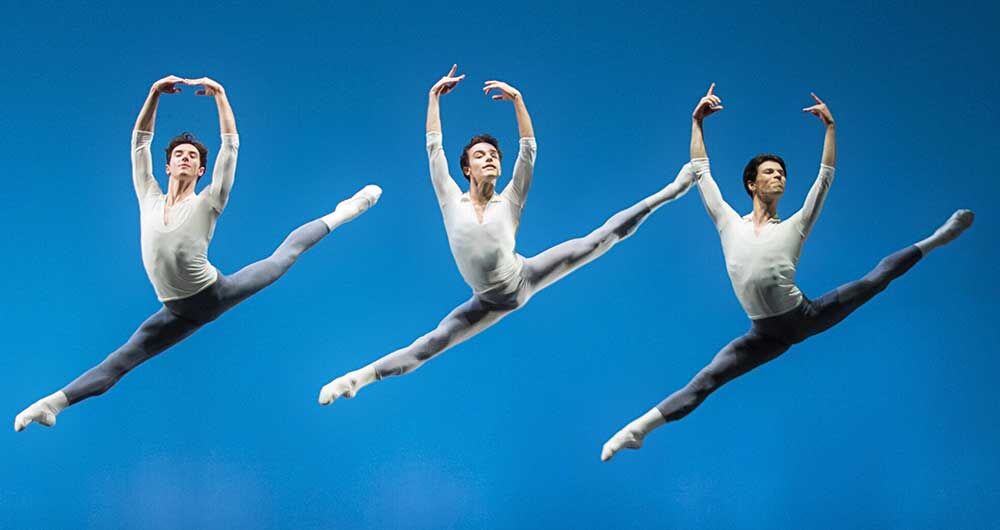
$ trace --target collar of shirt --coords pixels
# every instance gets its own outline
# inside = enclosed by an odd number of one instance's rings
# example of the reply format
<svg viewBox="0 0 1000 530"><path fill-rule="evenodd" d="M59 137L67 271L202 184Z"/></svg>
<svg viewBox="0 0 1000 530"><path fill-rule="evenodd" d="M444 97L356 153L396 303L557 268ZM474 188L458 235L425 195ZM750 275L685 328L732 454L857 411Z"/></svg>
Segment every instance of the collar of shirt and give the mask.
<svg viewBox="0 0 1000 530"><path fill-rule="evenodd" d="M502 202L502 200L499 193L494 193L488 202L489 203L495 203ZM464 192L460 199L463 202L472 202L469 192Z"/></svg>
<svg viewBox="0 0 1000 530"><path fill-rule="evenodd" d="M772 223L777 224L781 222L781 218L777 216L770 218L768 222L768 223ZM742 217L742 220L749 222L753 222L752 213L749 213Z"/></svg>

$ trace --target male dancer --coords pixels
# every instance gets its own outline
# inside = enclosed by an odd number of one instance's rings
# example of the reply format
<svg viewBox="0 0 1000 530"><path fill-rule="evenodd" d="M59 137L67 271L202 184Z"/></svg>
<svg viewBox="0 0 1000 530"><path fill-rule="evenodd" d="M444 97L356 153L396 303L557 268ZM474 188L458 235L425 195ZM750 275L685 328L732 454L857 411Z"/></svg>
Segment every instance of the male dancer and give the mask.
<svg viewBox="0 0 1000 530"><path fill-rule="evenodd" d="M456 65L430 89L426 127L431 179L441 210L451 250L462 277L473 290L472 297L445 317L434 330L406 346L362 368L339 377L322 387L318 402L325 406L340 397L353 397L360 388L384 377L402 375L412 371L434 356L479 333L522 306L536 293L571 272L602 255L614 245L632 234L643 220L658 207L681 196L693 185L694 175L686 166L673 182L658 192L610 218L604 225L584 237L559 244L531 258L525 258L515 252L516 232L531 182L536 151L533 127L522 94L512 86L500 81L486 81L483 93L497 92L491 99L513 101L520 137L520 147L511 182L500 193L496 193L497 181L501 173L501 153L496 139L488 135L474 136L462 152L460 163L463 174L470 184L468 192L463 193L450 176L442 145L439 98L453 89L465 76L455 76Z"/></svg>
<svg viewBox="0 0 1000 530"><path fill-rule="evenodd" d="M888 286L930 251L955 239L972 223L974 216L970 210L958 210L929 237L883 259L876 268L860 279L844 285L814 300L807 299L795 284L795 271L803 244L819 214L834 176L835 152L835 121L828 107L814 94L815 105L802 109L820 118L826 129L820 172L800 210L785 221L777 216L777 205L784 192L786 175L784 160L775 155L765 154L752 158L743 173L743 183L754 204L752 213L742 217L725 202L711 175L702 133L703 118L723 108L712 84L693 112L690 154L698 179L698 188L706 208L720 235L725 261L736 296L751 320L750 330L724 347L686 386L625 427L604 444L601 457L605 462L623 448L638 449L649 432L667 422L679 420L696 408L707 396L729 381L779 356L792 346L835 325Z"/></svg>
<svg viewBox="0 0 1000 530"><path fill-rule="evenodd" d="M189 336L204 325L281 277L301 255L336 227L360 215L378 200L381 190L376 186L368 185L353 197L340 203L334 211L293 231L271 256L248 266L232 275L222 275L208 261L207 252L217 219L226 205L234 179L239 142L234 115L223 87L210 78L190 79L169 76L154 83L138 116L132 136L133 181L140 208L142 258L148 276L163 307L142 323L129 340L100 363L60 390L36 402L15 417L14 429L20 431L33 422L51 427L62 410L87 398L104 393L130 370ZM151 144L157 107L161 94L178 94L180 84L203 87L195 94L214 97L219 114L222 144L214 166L211 183L199 193L195 193L196 184L206 169L207 149L190 134L185 133L171 140L166 151L167 194L162 192L152 173Z"/></svg>

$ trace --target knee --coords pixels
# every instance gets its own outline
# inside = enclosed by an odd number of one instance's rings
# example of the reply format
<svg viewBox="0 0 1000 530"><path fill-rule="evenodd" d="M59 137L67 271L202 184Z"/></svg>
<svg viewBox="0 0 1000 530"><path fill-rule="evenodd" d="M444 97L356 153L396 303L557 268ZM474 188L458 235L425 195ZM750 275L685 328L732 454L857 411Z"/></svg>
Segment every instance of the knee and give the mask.
<svg viewBox="0 0 1000 530"><path fill-rule="evenodd" d="M700 403L705 399L720 386L720 381L716 374L709 370L702 370L689 382L688 387L689 393L694 399L696 403Z"/></svg>
<svg viewBox="0 0 1000 530"><path fill-rule="evenodd" d="M303 250L293 245L282 245L272 254L271 259L282 268L285 269L289 268L299 258L303 252Z"/></svg>
<svg viewBox="0 0 1000 530"><path fill-rule="evenodd" d="M860 281L864 290L872 294L876 294L885 290L891 280L886 276L878 273L874 273L868 276L867 276Z"/></svg>
<svg viewBox="0 0 1000 530"><path fill-rule="evenodd" d="M632 216L626 216L623 212L613 217L608 223L614 226L612 232L617 238L619 240L625 239L635 233L639 225L639 220ZM620 216L625 218L623 219L619 218Z"/></svg>
<svg viewBox="0 0 1000 530"><path fill-rule="evenodd" d="M602 228L591 234L576 241L575 250L571 258L571 264L575 264L584 259L602 254L610 248L617 239L613 231Z"/></svg>
<svg viewBox="0 0 1000 530"><path fill-rule="evenodd" d="M453 333L447 325L439 325L435 330L421 338L414 346L414 357L420 362L424 362L447 348L451 345Z"/></svg>

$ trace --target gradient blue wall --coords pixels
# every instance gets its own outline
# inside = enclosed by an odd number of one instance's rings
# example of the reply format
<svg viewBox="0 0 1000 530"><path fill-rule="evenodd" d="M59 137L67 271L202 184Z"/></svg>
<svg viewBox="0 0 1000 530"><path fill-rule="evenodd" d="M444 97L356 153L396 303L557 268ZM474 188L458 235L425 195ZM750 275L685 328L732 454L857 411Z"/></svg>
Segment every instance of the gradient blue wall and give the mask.
<svg viewBox="0 0 1000 530"><path fill-rule="evenodd" d="M139 368L110 392L62 414L57 427L0 435L0 528L845 528L995 528L998 491L996 264L997 51L996 5L950 2L912 9L820 3L613 6L606 3L425 3L414 5L302 2L290 7L170 3L125 9L48 2L8 9L3 31L3 204L0 400L7 421L35 399L55 390L114 350L158 304L140 262L137 210L129 176L128 135L149 85L163 75L212 76L226 85L236 112L242 145L235 191L215 235L210 258L225 273L268 254L290 229L323 213L369 181L386 189L379 206L311 251L284 280L167 353ZM446 150L454 161L469 134L491 130L512 153L517 137L512 108L481 96L481 81L499 77L522 90L534 118L540 151L518 249L527 256L598 226L606 217L666 184L687 157L690 110L712 80L727 107L705 127L714 171L727 198L742 211L749 207L737 177L746 159L762 150L780 152L789 163L789 190L780 211L794 212L816 174L823 134L819 120L801 113L813 90L826 99L838 120L838 178L799 267L800 286L812 297L864 273L884 255L927 234L959 206L977 210L976 226L956 244L936 253L844 324L718 392L690 418L652 434L645 448L602 465L597 456L606 437L683 383L747 323L728 282L716 235L695 194L661 210L629 242L555 286L497 327L406 377L370 387L356 399L321 408L314 403L321 384L413 340L469 294L453 264L428 179L422 139L426 91L456 61L468 78L442 102ZM218 146L214 104L189 92L162 100L154 149L179 130L191 130Z"/></svg>

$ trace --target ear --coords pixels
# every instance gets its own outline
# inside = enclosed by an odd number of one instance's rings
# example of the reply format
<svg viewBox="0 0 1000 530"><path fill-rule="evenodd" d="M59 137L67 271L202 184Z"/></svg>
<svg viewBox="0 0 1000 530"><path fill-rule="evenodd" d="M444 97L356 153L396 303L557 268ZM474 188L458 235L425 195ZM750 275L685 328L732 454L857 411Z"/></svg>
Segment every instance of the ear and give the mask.
<svg viewBox="0 0 1000 530"><path fill-rule="evenodd" d="M197 177L199 178L203 176L206 170L207 169L203 166L200 166L198 172Z"/></svg>
<svg viewBox="0 0 1000 530"><path fill-rule="evenodd" d="M467 177L470 177L471 175L471 167L469 166L466 166L462 167L463 174Z"/></svg>
<svg viewBox="0 0 1000 530"><path fill-rule="evenodd" d="M168 177L171 175L170 166L168 162L166 165L165 163L165 170Z"/></svg>

